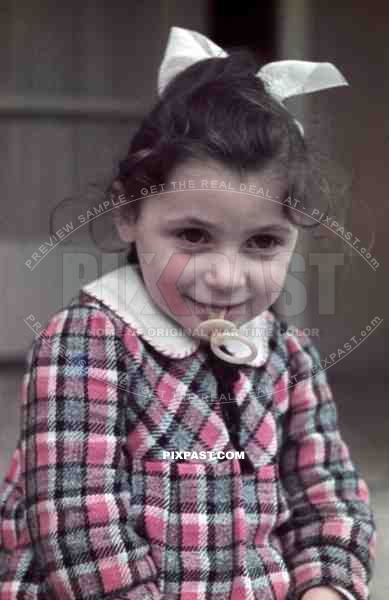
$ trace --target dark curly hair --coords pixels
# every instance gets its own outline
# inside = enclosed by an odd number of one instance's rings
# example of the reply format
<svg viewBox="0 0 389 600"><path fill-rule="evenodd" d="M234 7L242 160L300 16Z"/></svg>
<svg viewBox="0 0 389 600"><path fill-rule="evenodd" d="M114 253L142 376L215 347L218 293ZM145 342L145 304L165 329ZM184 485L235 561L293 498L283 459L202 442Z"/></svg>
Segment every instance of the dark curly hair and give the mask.
<svg viewBox="0 0 389 600"><path fill-rule="evenodd" d="M285 197L297 198L307 211L306 215L286 204L282 205L286 215L293 224L303 227L316 227L321 224L307 216L313 205L325 214L334 208L332 204L333 198L326 179L322 174L319 165L289 111L273 97L264 81L256 75L259 66L253 55L245 49L233 50L227 57L211 58L199 61L185 69L169 82L155 106L142 121L131 142L125 158L120 161L118 171L104 192L112 198L124 192L126 198L141 198L141 188L168 182L170 172L180 164L192 159L215 160L240 175L259 171L275 160L285 178L287 191ZM142 199L122 204L118 210L120 219L131 217L136 220L141 209ZM134 243L129 255L129 262L138 262Z"/></svg>
<svg viewBox="0 0 389 600"><path fill-rule="evenodd" d="M103 197L116 201L116 220L138 219L142 205L141 189L168 182L170 173L179 165L189 160L216 161L240 176L254 173L273 163L285 180L286 197L300 200L297 208L283 203L283 209L290 222L303 228L316 229L322 223L311 218L312 208L317 208L325 216L331 213L336 214L335 196L343 194L347 186L343 181L329 180L327 166L333 167L320 150L316 152L313 144L308 147L306 137L302 135L291 113L270 92L266 83L256 75L259 67L253 54L244 48L232 49L227 57L217 57L198 61L182 71L171 80L148 115L144 117L125 154L103 187ZM129 262L139 263L134 242L128 254ZM118 197L122 194L135 201L118 202ZM94 241L93 228L95 221L90 221L89 229ZM305 213L298 209L305 206Z"/></svg>

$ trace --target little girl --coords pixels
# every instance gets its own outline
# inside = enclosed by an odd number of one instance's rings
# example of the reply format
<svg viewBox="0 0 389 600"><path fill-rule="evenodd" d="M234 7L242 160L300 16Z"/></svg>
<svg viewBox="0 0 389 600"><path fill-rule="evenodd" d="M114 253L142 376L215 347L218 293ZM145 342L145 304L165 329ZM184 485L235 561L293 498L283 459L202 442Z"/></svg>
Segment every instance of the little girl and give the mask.
<svg viewBox="0 0 389 600"><path fill-rule="evenodd" d="M321 187L313 173L302 127L281 103L288 96L346 83L333 65L289 61L269 64L259 71L248 53L237 50L229 56L201 34L173 27L159 75L159 102L143 121L110 189L118 232L131 250L127 264L86 285L67 307L53 315L30 349L23 387L21 435L0 492L0 600L182 599L187 600L328 600L344 598L366 600L375 557L376 531L366 484L358 474L338 429L336 407L317 350L299 328L285 336L288 324L276 316L273 305L280 294L297 240L303 211L309 213Z"/></svg>

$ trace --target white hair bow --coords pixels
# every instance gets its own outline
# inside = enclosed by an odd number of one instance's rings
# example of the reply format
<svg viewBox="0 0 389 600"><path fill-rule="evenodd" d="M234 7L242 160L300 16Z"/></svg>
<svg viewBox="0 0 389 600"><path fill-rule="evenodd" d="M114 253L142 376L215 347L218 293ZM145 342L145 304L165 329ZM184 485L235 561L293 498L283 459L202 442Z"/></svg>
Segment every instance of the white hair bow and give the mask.
<svg viewBox="0 0 389 600"><path fill-rule="evenodd" d="M255 74L265 82L270 93L282 104L283 100L289 97L338 86L349 85L341 73L332 63L324 62L314 62L295 60L283 60L266 64ZM166 50L158 73L158 92L160 96L166 86L172 78L180 72L194 63L201 60L214 57L225 57L229 55L204 35L197 32L177 27L171 27ZM302 125L295 119L303 135L304 133Z"/></svg>

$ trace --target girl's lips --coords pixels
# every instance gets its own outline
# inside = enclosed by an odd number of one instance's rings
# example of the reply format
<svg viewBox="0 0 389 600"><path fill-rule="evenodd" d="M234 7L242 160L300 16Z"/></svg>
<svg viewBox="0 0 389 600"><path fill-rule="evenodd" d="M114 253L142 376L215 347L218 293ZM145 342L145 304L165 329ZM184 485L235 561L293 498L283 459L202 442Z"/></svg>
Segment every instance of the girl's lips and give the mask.
<svg viewBox="0 0 389 600"><path fill-rule="evenodd" d="M225 307L221 306L207 305L197 302L189 297L185 297L189 304L191 309L195 315L208 315L211 313L217 313L224 312L224 316L228 315L232 315L237 312L241 311L246 304L244 303L230 307L226 306Z"/></svg>

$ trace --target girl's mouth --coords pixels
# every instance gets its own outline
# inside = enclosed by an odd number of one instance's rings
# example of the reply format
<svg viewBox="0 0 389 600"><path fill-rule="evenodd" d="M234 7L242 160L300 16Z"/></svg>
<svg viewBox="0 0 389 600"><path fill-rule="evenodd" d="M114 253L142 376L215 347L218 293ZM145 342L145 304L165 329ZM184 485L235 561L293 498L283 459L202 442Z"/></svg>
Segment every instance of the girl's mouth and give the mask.
<svg viewBox="0 0 389 600"><path fill-rule="evenodd" d="M188 303L189 307L193 314L201 316L208 316L211 314L219 314L223 311L225 319L228 316L234 316L244 315L245 311L246 303L241 304L232 306L218 306L200 303L186 296L185 299Z"/></svg>

